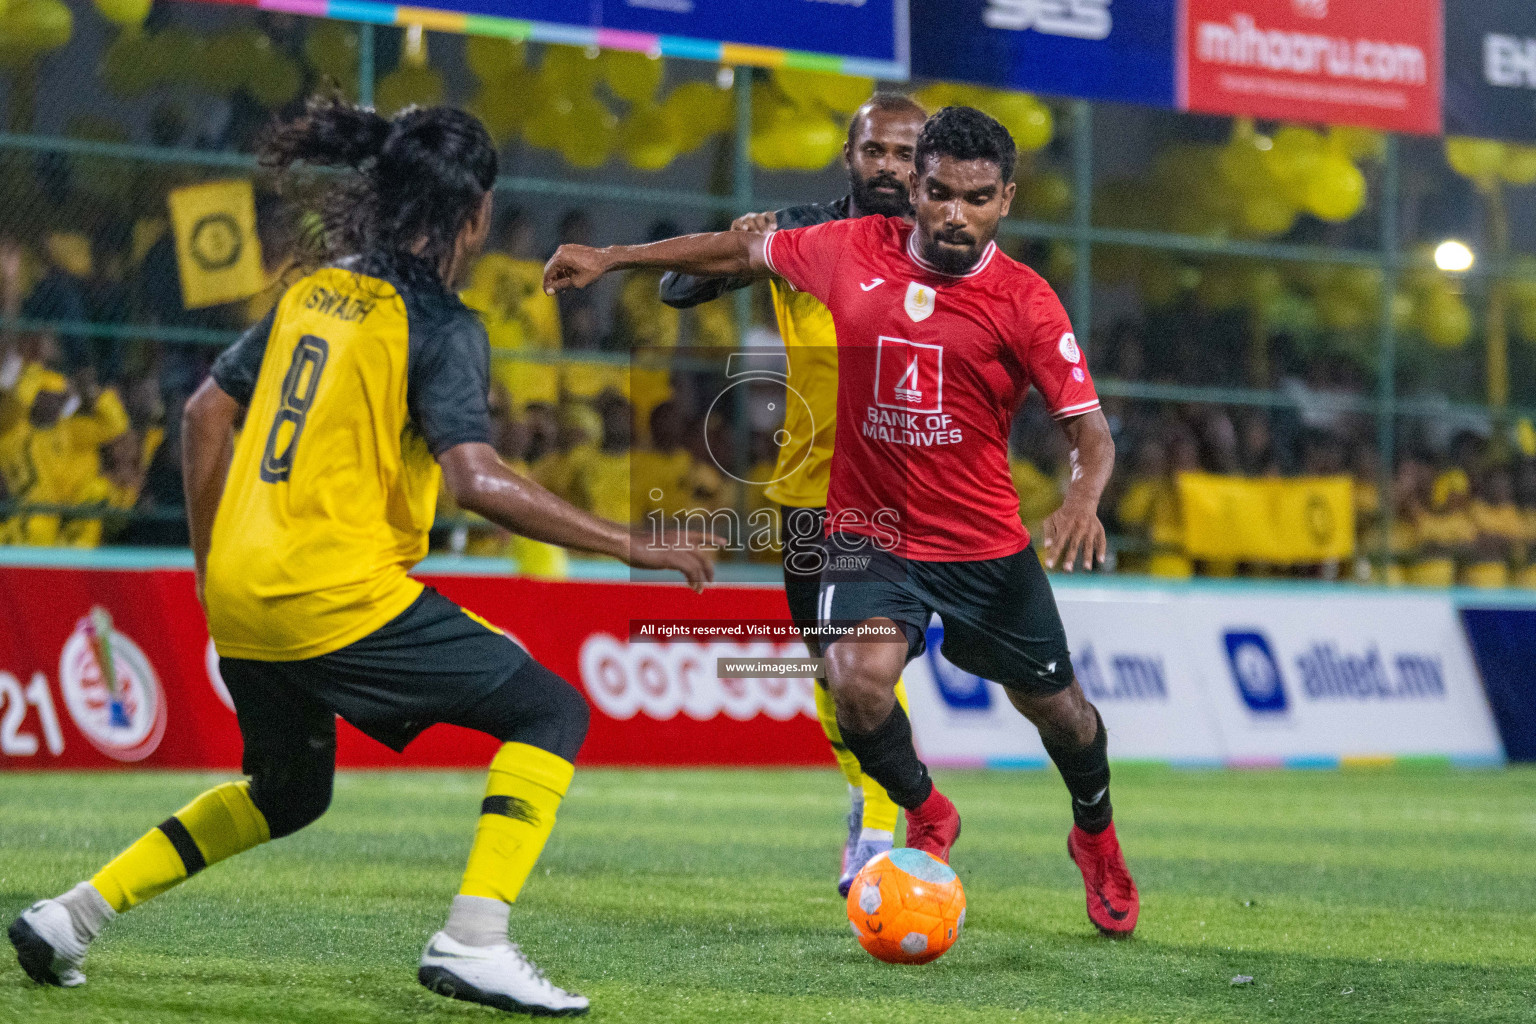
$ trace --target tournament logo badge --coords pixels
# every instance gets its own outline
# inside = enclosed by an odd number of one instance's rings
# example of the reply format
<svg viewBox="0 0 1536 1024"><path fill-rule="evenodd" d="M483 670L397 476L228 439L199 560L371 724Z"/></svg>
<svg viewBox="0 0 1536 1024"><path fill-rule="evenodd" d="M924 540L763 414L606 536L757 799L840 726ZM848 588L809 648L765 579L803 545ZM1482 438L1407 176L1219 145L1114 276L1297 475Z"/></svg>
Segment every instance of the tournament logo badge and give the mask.
<svg viewBox="0 0 1536 1024"><path fill-rule="evenodd" d="M909 284L905 299L905 309L910 319L916 322L922 322L932 315L936 302L936 291L932 288L913 282Z"/></svg>
<svg viewBox="0 0 1536 1024"><path fill-rule="evenodd" d="M63 646L59 663L59 682L66 707L77 728L98 751L118 761L137 762L149 756L160 745L166 727L167 713L162 687L149 660L132 640L114 629L110 614L99 605L81 618Z"/></svg>
<svg viewBox="0 0 1536 1024"><path fill-rule="evenodd" d="M1081 358L1081 352L1077 344L1074 333L1066 332L1059 341L1059 352L1065 361L1072 364L1077 364Z"/></svg>

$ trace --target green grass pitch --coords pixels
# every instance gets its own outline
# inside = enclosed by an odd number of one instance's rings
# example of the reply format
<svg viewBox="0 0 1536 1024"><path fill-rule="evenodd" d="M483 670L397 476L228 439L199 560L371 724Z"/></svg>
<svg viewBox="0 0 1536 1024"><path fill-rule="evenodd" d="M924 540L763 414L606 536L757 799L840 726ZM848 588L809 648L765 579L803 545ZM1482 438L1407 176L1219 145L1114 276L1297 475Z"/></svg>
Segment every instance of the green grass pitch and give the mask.
<svg viewBox="0 0 1536 1024"><path fill-rule="evenodd" d="M970 896L967 930L951 953L926 968L896 968L873 961L853 941L833 886L845 788L835 772L579 772L552 840L513 917L515 935L554 979L592 997L594 1020L649 1022L1115 1022L1536 1021L1536 807L1532 771L1187 772L1127 765L1117 769L1114 796L1120 832L1144 897L1135 939L1105 941L1086 922L1080 878L1064 854L1068 801L1054 773L941 772L938 779L966 816L954 861ZM490 1020L495 1012L441 999L414 983L415 961L457 884L481 793L479 774L366 773L341 775L331 813L310 829L216 867L113 924L91 954L86 987L68 992L31 985L8 955L0 977L0 1021L84 1024ZM0 911L7 921L35 898L63 890L215 779L197 774L8 775L0 784Z"/></svg>

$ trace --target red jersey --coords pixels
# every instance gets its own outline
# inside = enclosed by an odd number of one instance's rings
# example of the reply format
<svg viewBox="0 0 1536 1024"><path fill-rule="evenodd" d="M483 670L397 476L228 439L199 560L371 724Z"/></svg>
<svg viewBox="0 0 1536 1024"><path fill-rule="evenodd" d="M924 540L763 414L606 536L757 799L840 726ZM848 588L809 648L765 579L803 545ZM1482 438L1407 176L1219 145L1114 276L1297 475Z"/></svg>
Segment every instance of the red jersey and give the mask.
<svg viewBox="0 0 1536 1024"><path fill-rule="evenodd" d="M1069 320L1055 292L1038 274L989 245L973 269L958 277L938 271L918 255L914 228L897 218L865 217L773 232L766 240L764 255L773 273L820 300L833 314L839 355L838 427L831 467L827 528L870 536L899 556L921 561L964 561L1005 557L1028 545L1008 464L1008 436L1014 415L1033 384L1056 418L1071 418L1099 408L1099 401Z"/></svg>

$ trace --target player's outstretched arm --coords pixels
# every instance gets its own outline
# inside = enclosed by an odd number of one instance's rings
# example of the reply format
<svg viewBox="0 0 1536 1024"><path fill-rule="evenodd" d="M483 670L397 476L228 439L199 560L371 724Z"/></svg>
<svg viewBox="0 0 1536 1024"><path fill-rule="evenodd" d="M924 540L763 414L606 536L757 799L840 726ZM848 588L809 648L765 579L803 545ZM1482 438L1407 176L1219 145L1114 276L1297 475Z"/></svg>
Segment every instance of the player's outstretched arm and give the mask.
<svg viewBox="0 0 1536 1024"><path fill-rule="evenodd" d="M580 510L535 482L509 469L489 444L477 442L455 445L438 456L446 485L460 506L509 530L532 539L569 548L613 556L636 568L678 570L696 592L714 578L713 552L681 541L666 547L651 546L625 526Z"/></svg>
<svg viewBox="0 0 1536 1024"><path fill-rule="evenodd" d="M627 269L669 270L699 276L768 277L771 271L763 254L765 234L741 231L687 235L643 245L598 248L568 244L560 247L546 264L543 283L546 292L551 295L573 288L585 288L609 272Z"/></svg>
<svg viewBox="0 0 1536 1024"><path fill-rule="evenodd" d="M182 422L182 467L191 546L194 554L198 601L203 602L205 574L214 520L226 482L233 449L233 428L242 407L236 399L226 394L210 376L185 404Z"/></svg>
<svg viewBox="0 0 1536 1024"><path fill-rule="evenodd" d="M743 277L705 277L669 271L662 278L659 288L660 299L666 305L679 309L688 309L752 284L752 279ZM763 233L774 230L778 224L776 211L744 214L732 222L731 230Z"/></svg>
<svg viewBox="0 0 1536 1024"><path fill-rule="evenodd" d="M1102 410L1096 410L1061 422L1070 443L1071 477L1062 506L1047 519L1043 527L1046 567L1054 569L1060 560L1065 572L1072 572L1081 553L1085 570L1102 565L1107 555L1107 536L1097 514L1099 502L1113 469L1115 450L1110 429Z"/></svg>

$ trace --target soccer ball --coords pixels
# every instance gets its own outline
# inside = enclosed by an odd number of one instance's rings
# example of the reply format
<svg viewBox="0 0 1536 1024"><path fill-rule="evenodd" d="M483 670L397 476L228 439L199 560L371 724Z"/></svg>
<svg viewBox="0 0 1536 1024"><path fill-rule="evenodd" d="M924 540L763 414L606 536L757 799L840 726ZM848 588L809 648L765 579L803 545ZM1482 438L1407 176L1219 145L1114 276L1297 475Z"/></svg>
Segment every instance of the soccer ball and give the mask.
<svg viewBox="0 0 1536 1024"><path fill-rule="evenodd" d="M898 848L873 858L855 877L847 898L847 915L860 945L875 958L890 963L922 965L938 958L956 942L965 921L966 900L963 888L953 869L927 853L912 848Z"/></svg>

